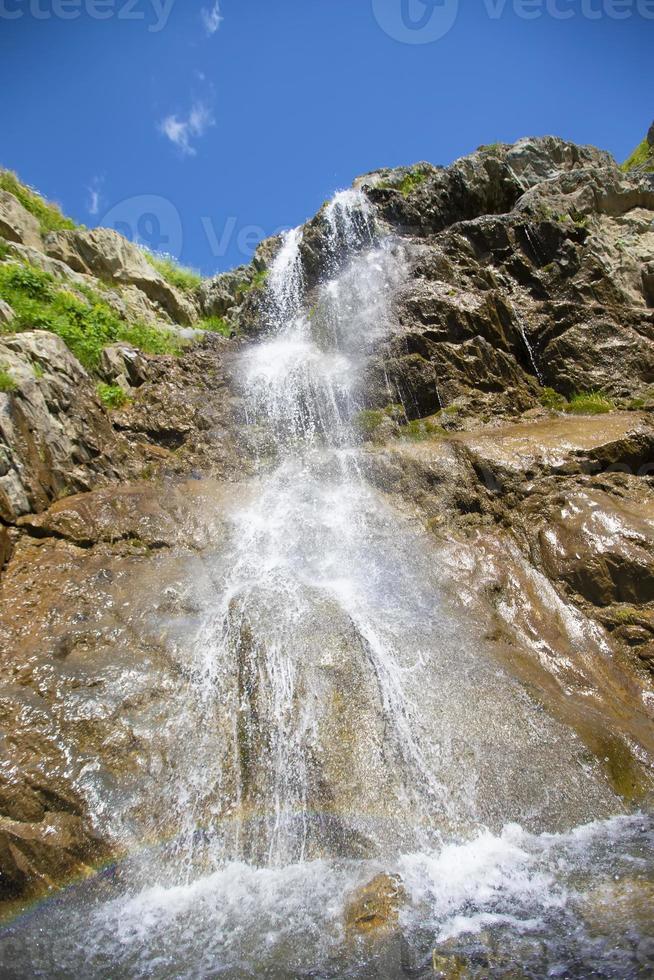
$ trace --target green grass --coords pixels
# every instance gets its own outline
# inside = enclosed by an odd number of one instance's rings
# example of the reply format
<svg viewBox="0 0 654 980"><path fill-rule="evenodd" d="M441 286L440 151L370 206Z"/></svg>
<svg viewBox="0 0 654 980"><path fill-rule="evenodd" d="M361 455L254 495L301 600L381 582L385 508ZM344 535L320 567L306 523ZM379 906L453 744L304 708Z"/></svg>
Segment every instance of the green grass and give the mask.
<svg viewBox="0 0 654 980"><path fill-rule="evenodd" d="M643 395L637 396L630 399L626 402L625 407L630 410L639 410L649 405L654 399L654 387L645 391Z"/></svg>
<svg viewBox="0 0 654 980"><path fill-rule="evenodd" d="M565 397L550 387L545 387L542 394L539 399L541 404L548 409L561 412L567 409L568 403Z"/></svg>
<svg viewBox="0 0 654 980"><path fill-rule="evenodd" d="M3 368L0 368L0 393L10 393L16 390L17 385L10 373Z"/></svg>
<svg viewBox="0 0 654 980"><path fill-rule="evenodd" d="M385 189L390 189L399 191L404 197L408 197L412 193L427 180L429 174L425 171L417 170L410 170L399 182L393 181L384 181L379 186Z"/></svg>
<svg viewBox="0 0 654 980"><path fill-rule="evenodd" d="M387 416L383 410L365 409L358 412L353 420L356 430L364 437L373 434L383 422Z"/></svg>
<svg viewBox="0 0 654 980"><path fill-rule="evenodd" d="M174 261L170 256L156 255L144 249L144 254L147 260L169 284L184 291L194 291L202 282L202 276L194 269L180 265Z"/></svg>
<svg viewBox="0 0 654 980"><path fill-rule="evenodd" d="M114 409L119 409L128 403L130 399L126 393L120 386L111 384L99 383L96 390L101 401L107 408Z"/></svg>
<svg viewBox="0 0 654 980"><path fill-rule="evenodd" d="M235 290L237 298L241 299L252 291L263 289L268 279L269 270L265 268L255 272L250 280L246 282L239 283Z"/></svg>
<svg viewBox="0 0 654 980"><path fill-rule="evenodd" d="M654 151L649 145L646 139L639 145L625 162L621 166L622 171L627 172L637 167L644 167L647 172L654 172Z"/></svg>
<svg viewBox="0 0 654 980"><path fill-rule="evenodd" d="M401 404L393 403L386 406L382 409L365 409L358 412L353 419L354 428L364 437L372 435L381 425L386 419L390 419L395 422L402 423L406 421L405 410Z"/></svg>
<svg viewBox="0 0 654 980"><path fill-rule="evenodd" d="M14 173L8 170L0 170L0 189L7 191L15 196L25 209L31 213L38 221L43 235L53 231L72 229L76 227L75 222L63 215L57 206L47 201L38 193L22 184Z"/></svg>
<svg viewBox="0 0 654 980"><path fill-rule="evenodd" d="M6 258L10 255L10 251L9 247L6 242L2 239L0 239L0 262Z"/></svg>
<svg viewBox="0 0 654 980"><path fill-rule="evenodd" d="M91 289L86 289L84 298L58 286L53 277L39 269L26 263L10 263L0 266L0 297L8 302L15 314L14 320L3 329L6 334L34 329L46 330L60 336L86 369L92 371L97 367L102 350L110 344L120 340L128 342L145 352L154 354L179 353L184 345L172 332L141 323L127 323Z"/></svg>
<svg viewBox="0 0 654 980"><path fill-rule="evenodd" d="M205 318L196 324L196 328L201 330L218 333L228 338L235 328L223 317L214 316Z"/></svg>
<svg viewBox="0 0 654 980"><path fill-rule="evenodd" d="M434 422L429 418L423 419L415 419L410 421L402 429L402 436L412 441L424 441L428 439L440 436L444 436L448 434L446 429Z"/></svg>
<svg viewBox="0 0 654 980"><path fill-rule="evenodd" d="M640 618L637 609L631 606L625 606L618 608L614 608L612 613L614 621L621 625L632 625L638 622Z"/></svg>
<svg viewBox="0 0 654 980"><path fill-rule="evenodd" d="M615 410L615 404L608 396L599 391L590 391L573 395L565 409L566 412L573 414L591 415L604 414Z"/></svg>

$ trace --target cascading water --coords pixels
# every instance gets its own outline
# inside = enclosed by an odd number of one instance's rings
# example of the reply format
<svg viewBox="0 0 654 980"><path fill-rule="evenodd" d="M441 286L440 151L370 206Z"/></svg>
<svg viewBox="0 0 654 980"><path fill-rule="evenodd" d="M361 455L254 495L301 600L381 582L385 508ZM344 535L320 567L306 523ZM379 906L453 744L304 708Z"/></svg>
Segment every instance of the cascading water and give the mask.
<svg viewBox="0 0 654 980"><path fill-rule="evenodd" d="M579 925L579 911L598 880L651 875L651 827L641 816L619 816L622 807L576 737L536 705L485 649L482 633L448 592L447 575L432 539L410 515L401 513L368 484L355 419L365 404L365 358L392 328L392 295L406 274L401 243L377 238L372 211L361 191L338 193L324 211L325 276L309 291L303 277L301 229L287 234L268 274L267 329L260 341L244 349L235 377L243 395L247 444L256 448L256 475L227 509L228 534L219 551L205 558L206 581L194 627L174 638L186 676L161 736L170 742L171 771L164 795L176 843L128 860L112 880L98 879L3 938L4 952L19 965L6 976L23 976L26 963L36 975L102 977L306 977L430 975L432 946L449 941L473 962L492 947L497 969L470 975L503 976L518 963L528 976L636 976L653 952L636 929L631 945L601 941ZM401 874L409 898L402 914L402 945L397 958L376 963L374 953L343 942L343 906L348 891L382 871Z"/></svg>

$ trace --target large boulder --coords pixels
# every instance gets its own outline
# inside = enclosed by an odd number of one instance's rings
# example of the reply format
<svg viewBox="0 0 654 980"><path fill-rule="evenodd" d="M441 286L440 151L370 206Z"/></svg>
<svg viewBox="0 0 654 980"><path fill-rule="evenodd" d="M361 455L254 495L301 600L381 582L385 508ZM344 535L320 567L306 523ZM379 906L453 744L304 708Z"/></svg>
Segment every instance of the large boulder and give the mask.
<svg viewBox="0 0 654 980"><path fill-rule="evenodd" d="M39 223L35 217L23 207L17 199L9 192L0 189L0 236L12 242L16 242L37 248L42 248L42 242Z"/></svg>
<svg viewBox="0 0 654 980"><path fill-rule="evenodd" d="M28 530L33 537L64 539L80 547L90 547L102 542L113 544L120 541L125 541L141 548L165 548L180 543L200 548L207 541L206 520L199 519L192 508L195 502L192 487L179 490L174 486L168 487L163 495L159 486L144 481L119 487L101 488L85 494L77 494L56 502L45 513L20 517L19 526Z"/></svg>
<svg viewBox="0 0 654 980"><path fill-rule="evenodd" d="M600 214L618 218L635 208L654 210L654 189L646 177L635 172L624 174L616 167L599 167L591 170L577 170L561 172L527 190L516 205L516 210L538 215L550 215L557 219L561 216L572 214L581 218L591 215Z"/></svg>
<svg viewBox="0 0 654 980"><path fill-rule="evenodd" d="M252 273L249 266L241 266L235 269L218 275L203 282L198 290L198 300L202 313L208 317L226 317L233 309L239 305L252 279Z"/></svg>
<svg viewBox="0 0 654 980"><path fill-rule="evenodd" d="M403 232L408 271L405 285L394 296L396 326L369 368L366 399L375 408L392 399L404 401L409 416L427 415L461 397L471 400L476 392L486 393L497 411L518 413L539 403L539 382L569 397L584 390L601 389L618 398L647 399L654 380L654 280L651 269L654 253L654 188L643 175L621 173L608 153L550 138L521 141L513 146L487 147L443 170L422 165L368 175L359 182L376 208L379 225ZM324 250L325 223L321 213L304 229L304 262L314 280L321 276L320 257Z"/></svg>
<svg viewBox="0 0 654 980"><path fill-rule="evenodd" d="M523 193L561 175L580 175L592 168L618 171L615 162L609 154L591 147L580 147L555 137L526 138L512 146L504 144L482 147L476 152L458 160L446 168L437 168L427 164L419 164L412 168L376 171L359 179L356 184L364 188L384 219L391 225L411 234L421 236L434 234L459 221L472 219L485 214L502 214L511 210Z"/></svg>
<svg viewBox="0 0 654 980"><path fill-rule="evenodd" d="M91 379L60 338L44 331L33 331L0 338L0 364L13 383L13 388L0 394L0 519L12 524L21 515L43 510L58 497L77 491L88 490L100 475L115 476L119 474L121 447L108 418L99 402Z"/></svg>
<svg viewBox="0 0 654 980"><path fill-rule="evenodd" d="M544 568L551 579L563 581L571 589L595 605L604 606L617 602L633 604L648 603L654 600L654 497L648 489L637 487L622 499L595 488L581 488L568 496L563 505L554 503L551 516L540 532L540 547Z"/></svg>
<svg viewBox="0 0 654 980"><path fill-rule="evenodd" d="M38 247L13 242L10 249L14 256L40 269L51 276L56 280L70 285L72 284L85 287L93 287L95 284L91 276L75 271L64 262L45 254L42 250L42 246Z"/></svg>
<svg viewBox="0 0 654 980"><path fill-rule="evenodd" d="M550 136L538 138L524 138L507 148L506 161L525 187L534 185L565 171L580 170L596 167L617 167L616 162L610 153L598 149L592 146L581 146Z"/></svg>
<svg viewBox="0 0 654 980"><path fill-rule="evenodd" d="M191 324L198 319L197 308L192 300L170 284L163 277L147 260L142 250L112 229L97 228L92 230L69 230L52 233L47 236L45 247L47 254L65 263L77 272L91 274L102 280L124 285L136 286L163 309L174 321L183 324Z"/></svg>

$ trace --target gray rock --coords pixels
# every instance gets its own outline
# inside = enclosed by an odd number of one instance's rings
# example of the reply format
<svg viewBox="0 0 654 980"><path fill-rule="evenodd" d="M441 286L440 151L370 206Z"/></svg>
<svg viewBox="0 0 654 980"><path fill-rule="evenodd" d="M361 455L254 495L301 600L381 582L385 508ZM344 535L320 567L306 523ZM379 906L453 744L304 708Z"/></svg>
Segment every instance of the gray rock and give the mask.
<svg viewBox="0 0 654 980"><path fill-rule="evenodd" d="M642 271L643 292L648 305L654 307L654 261L643 264Z"/></svg>
<svg viewBox="0 0 654 980"><path fill-rule="evenodd" d="M0 325L7 325L11 323L15 316L14 312L10 305L1 299L0 300Z"/></svg>
<svg viewBox="0 0 654 980"><path fill-rule="evenodd" d="M591 146L581 146L550 136L539 138L525 138L508 148L506 159L509 166L525 188L533 186L562 172L594 168L615 168L617 164L611 154Z"/></svg>
<svg viewBox="0 0 654 980"><path fill-rule="evenodd" d="M39 248L14 242L10 247L11 251L14 255L47 273L57 280L84 286L94 286L95 282L91 276L77 272L64 262L47 255Z"/></svg>
<svg viewBox="0 0 654 980"><path fill-rule="evenodd" d="M125 390L138 387L148 379L147 361L140 351L129 344L124 342L118 342L104 349L101 356L98 372L104 381L118 384Z"/></svg>
<svg viewBox="0 0 654 980"><path fill-rule="evenodd" d="M237 269L221 274L203 282L198 291L198 301L203 315L209 317L225 317L240 303L239 289L247 285L249 278L246 271L248 267L242 266Z"/></svg>
<svg viewBox="0 0 654 980"><path fill-rule="evenodd" d="M17 384L14 391L0 395L0 518L13 523L22 514L45 509L54 499L71 492L86 490L102 475L117 475L121 447L109 421L97 398L94 384L60 338L44 331L33 331L0 338L0 362Z"/></svg>
<svg viewBox="0 0 654 980"><path fill-rule="evenodd" d="M35 217L26 210L12 194L0 189L0 235L11 242L17 242L37 248L42 248L42 242L39 223Z"/></svg>
<svg viewBox="0 0 654 980"><path fill-rule="evenodd" d="M582 171L576 170L562 173L538 184L524 194L516 205L516 210L538 215L550 213L555 217L573 212L580 216L598 214L614 217L622 217L634 208L654 209L654 190L648 180L636 172L625 174L615 167Z"/></svg>
<svg viewBox="0 0 654 980"><path fill-rule="evenodd" d="M197 320L198 312L194 302L186 295L168 283L147 260L141 249L136 246L112 229L97 228L89 231L76 230L55 232L47 236L45 247L47 254L65 263L77 272L91 274L103 280L108 280L117 284L135 286L161 307L174 321L184 324L191 324Z"/></svg>

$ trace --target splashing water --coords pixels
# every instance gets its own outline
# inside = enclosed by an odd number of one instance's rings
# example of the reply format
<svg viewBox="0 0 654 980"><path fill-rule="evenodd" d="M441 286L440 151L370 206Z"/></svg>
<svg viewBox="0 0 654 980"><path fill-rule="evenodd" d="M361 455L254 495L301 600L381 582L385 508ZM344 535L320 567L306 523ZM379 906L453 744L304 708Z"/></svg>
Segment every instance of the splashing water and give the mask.
<svg viewBox="0 0 654 980"><path fill-rule="evenodd" d="M3 933L0 943L8 975L104 977L401 976L430 971L432 947L442 943L482 964L480 976L497 975L520 963L529 976L563 975L636 976L653 951L636 929L630 943L616 943L610 927L593 931L617 879L629 881L635 898L650 896L652 825L643 817L614 817L622 808L574 735L545 714L486 651L478 629L448 595L447 574L427 533L367 484L354 419L365 403L364 370L367 356L393 328L392 296L407 273L401 243L378 238L371 206L359 190L338 193L324 211L325 278L308 293L302 267L302 230L287 233L268 274L267 331L241 355L236 381L244 393L247 444L257 453L257 475L226 508L227 536L219 551L205 558L206 582L194 582L198 612L174 640L188 680L161 735L176 745L174 772L164 785L176 842L133 855L112 877L96 879ZM382 966L344 940L343 911L346 893L381 871L398 872L409 897L401 915L402 937Z"/></svg>

